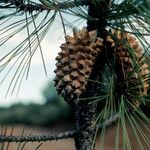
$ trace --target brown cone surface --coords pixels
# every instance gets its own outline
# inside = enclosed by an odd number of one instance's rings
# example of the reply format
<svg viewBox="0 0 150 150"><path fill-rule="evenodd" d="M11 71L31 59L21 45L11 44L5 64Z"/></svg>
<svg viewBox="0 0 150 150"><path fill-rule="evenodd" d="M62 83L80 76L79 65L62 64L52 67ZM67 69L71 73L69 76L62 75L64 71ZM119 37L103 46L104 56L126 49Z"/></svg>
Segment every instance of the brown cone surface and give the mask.
<svg viewBox="0 0 150 150"><path fill-rule="evenodd" d="M56 76L54 80L55 82L56 88L59 94L60 94L65 98L70 99L77 98L82 94L86 87L87 83L87 79L90 77L95 60L97 56L101 51L102 43L102 39L98 38L96 38L96 32L94 31L89 32L84 28L78 32L74 32L74 36L73 37L69 36L65 36L66 42L60 46L61 50L56 58L57 61L56 66L55 72Z"/></svg>
<svg viewBox="0 0 150 150"><path fill-rule="evenodd" d="M147 65L146 60L144 56L143 55L142 49L140 46L138 41L135 37L128 33L123 32L116 30L111 30L111 35L106 37L106 42L108 47L112 50L113 50L113 54L115 57L115 69L117 76L117 82L120 83L120 87L118 88L122 88L125 91L127 95L132 95L131 97L131 103L136 107L138 107L139 106L141 102L140 101L136 99L132 99L133 98L132 96L143 96L147 95L147 90L148 92L149 86L148 81L147 81L149 73L150 73L148 63ZM131 49L130 51L128 50Z"/></svg>

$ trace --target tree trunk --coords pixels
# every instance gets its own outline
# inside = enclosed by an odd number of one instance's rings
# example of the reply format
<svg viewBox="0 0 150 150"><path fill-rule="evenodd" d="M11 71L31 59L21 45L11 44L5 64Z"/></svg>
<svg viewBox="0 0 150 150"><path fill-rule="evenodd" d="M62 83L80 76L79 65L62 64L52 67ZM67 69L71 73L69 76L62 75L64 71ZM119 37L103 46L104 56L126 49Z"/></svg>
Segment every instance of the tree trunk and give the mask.
<svg viewBox="0 0 150 150"><path fill-rule="evenodd" d="M75 145L77 150L95 150L95 140L94 140L96 132L95 120L96 116L96 104L88 104L84 102L80 102L78 105L78 111L76 115L77 119L76 122L76 126L79 131L80 131L75 137ZM80 129L81 127L81 131Z"/></svg>
<svg viewBox="0 0 150 150"><path fill-rule="evenodd" d="M75 139L75 142L76 150L95 150L95 140L97 132L96 126L97 108L97 102L95 102L89 103L92 101L86 100L78 100L76 103L75 111L76 123L76 127L79 132L76 135L74 139ZM94 65L90 79L93 80L99 81L101 80L101 76L104 65L104 59L102 59L104 55L104 50L97 58L95 65ZM96 82L89 82L87 86L87 90L85 91L81 97L86 98L98 96L99 95L100 85L95 83Z"/></svg>
<svg viewBox="0 0 150 150"><path fill-rule="evenodd" d="M76 122L76 127L79 132L78 133L75 137L75 142L76 150L95 150L95 138L97 133L96 124L97 103L90 103L86 100L78 100L76 104L75 110ZM93 2L89 0L88 14L90 17L98 19L99 21L88 20L87 23L87 27L88 31L97 30L97 36L101 38L105 38L105 28L107 23L106 20L107 16L109 12L108 9L110 4L110 0L101 0L97 1ZM101 76L105 61L106 52L102 50L101 54L98 56L94 66L93 65L93 70L90 79L98 81L101 81ZM87 89L83 95L80 97L90 97L97 96L99 93L100 86L96 85L95 84L95 83L90 82L87 87Z"/></svg>

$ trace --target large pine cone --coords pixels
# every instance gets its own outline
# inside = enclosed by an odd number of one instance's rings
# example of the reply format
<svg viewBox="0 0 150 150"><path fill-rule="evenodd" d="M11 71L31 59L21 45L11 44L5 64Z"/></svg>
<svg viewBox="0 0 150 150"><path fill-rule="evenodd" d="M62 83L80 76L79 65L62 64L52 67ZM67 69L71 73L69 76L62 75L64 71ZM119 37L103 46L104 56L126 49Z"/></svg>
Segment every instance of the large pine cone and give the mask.
<svg viewBox="0 0 150 150"><path fill-rule="evenodd" d="M83 92L85 89L87 84L87 80L90 76L92 71L93 66L97 56L101 51L101 47L103 46L102 41L102 39L96 37L96 32L94 31L88 32L86 28L83 28L81 31L75 32L73 37L69 36L65 36L66 42L60 46L61 50L56 58L57 61L55 70L56 76L54 80L55 82L56 88L59 94L61 94L67 101L78 98Z"/></svg>
<svg viewBox="0 0 150 150"><path fill-rule="evenodd" d="M139 43L137 39L132 35L128 33L119 31L117 30L110 30L111 35L106 37L106 43L107 47L111 50L113 50L113 54L115 58L115 70L116 72L118 85L120 84L119 89L121 94L122 92L132 101L130 101L133 105L133 106L137 107L139 106L141 102L140 100L143 96L147 95L147 92L149 88L149 85L147 80L150 72L148 64L146 62L146 58L145 58ZM139 98L135 99L136 95ZM139 100L136 99L140 98L139 99Z"/></svg>

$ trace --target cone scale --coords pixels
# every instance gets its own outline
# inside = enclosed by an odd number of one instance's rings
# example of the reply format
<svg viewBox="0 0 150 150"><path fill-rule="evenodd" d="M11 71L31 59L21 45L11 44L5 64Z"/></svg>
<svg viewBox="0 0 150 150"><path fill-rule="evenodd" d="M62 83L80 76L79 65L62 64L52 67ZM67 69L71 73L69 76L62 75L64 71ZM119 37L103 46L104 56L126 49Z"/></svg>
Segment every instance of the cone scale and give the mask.
<svg viewBox="0 0 150 150"><path fill-rule="evenodd" d="M133 107L139 107L141 101L138 100L133 97L141 97L146 96L149 88L149 84L147 80L150 72L149 67L144 56L144 54L140 45L137 39L132 35L128 33L119 31L120 30L110 30L110 35L106 37L106 44L112 52L113 53L113 57L115 57L115 70L117 77L117 81L121 86L117 89L123 89L123 94L124 94L129 98L131 103L132 103ZM128 50L130 49L131 51Z"/></svg>
<svg viewBox="0 0 150 150"><path fill-rule="evenodd" d="M97 36L95 31L88 32L86 28L83 28L82 30L74 32L74 36L68 36L70 35L65 36L66 43L65 43L60 46L61 50L56 58L57 62L55 71L54 71L56 75L55 80L54 78L56 88L59 94L61 94L69 103L73 103L69 101L71 101L76 99L85 91L87 83L87 79L90 77L94 63L98 54L101 52L101 47L103 46L102 42L104 41L100 38L95 37Z"/></svg>
<svg viewBox="0 0 150 150"><path fill-rule="evenodd" d="M139 108L140 103L139 101L130 96L128 97L128 94L136 97L137 96L141 97L146 96L149 88L149 84L147 80L150 72L149 70L149 66L144 55L141 47L137 39L132 35L128 33L117 30L110 30L110 35L105 38L105 45L101 38L96 37L96 32L92 31L88 32L86 28L83 28L82 30L74 32L74 36L68 36L70 35L65 36L66 42L60 46L61 50L56 58L57 62L55 72L56 76L54 80L57 92L63 96L67 102L72 103L72 101L78 99L82 93L86 90L86 88L88 81L87 81L91 74L93 69L93 66L98 55L104 47L109 48L111 52L115 58L115 73L116 71L118 85L122 85L117 89L124 89L120 92L122 92L130 99L132 104ZM131 49L132 53L128 51Z"/></svg>

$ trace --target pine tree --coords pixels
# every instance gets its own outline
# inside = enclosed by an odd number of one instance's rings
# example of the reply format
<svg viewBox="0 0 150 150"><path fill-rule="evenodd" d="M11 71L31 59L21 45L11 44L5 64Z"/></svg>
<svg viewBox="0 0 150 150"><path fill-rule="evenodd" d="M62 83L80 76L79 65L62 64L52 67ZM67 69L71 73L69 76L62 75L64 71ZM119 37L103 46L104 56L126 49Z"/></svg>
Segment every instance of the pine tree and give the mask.
<svg viewBox="0 0 150 150"><path fill-rule="evenodd" d="M13 63L12 67L17 64L18 66L8 88L9 93L11 88L13 93L16 87L21 86L22 78L27 77L30 69L30 65L32 57L39 46L44 68L46 72L42 50L40 44L55 20L59 16L62 22L62 26L65 36L65 42L60 47L60 51L56 59L57 60L55 72L56 76L54 80L57 92L62 95L68 104L75 111L76 127L76 132L71 132L70 137L74 137L76 150L95 150L95 138L100 132L101 148L103 148L104 136L107 125L114 121L117 125L115 149L119 148L119 138L123 139L123 149L133 149L128 134L126 124L128 123L133 131L134 136L138 142L140 149L144 149L142 142L146 145L149 150L150 144L149 137L146 137L143 128L148 132L150 131L144 122L150 123L149 115L146 114L145 107L149 110L149 76L150 72L149 51L150 17L150 11L149 13L150 4L148 0L56 0L41 0L37 1L25 0L0 0L1 17L0 32L2 33L0 37L0 45L3 45L19 32L27 28L27 38L1 57L1 72L7 68L9 64ZM73 28L73 35L67 35L67 22L65 18L65 13L72 17L76 16L80 20L84 19L87 23L86 27L78 29L76 25L72 24ZM45 14L40 23L36 23L36 19L43 13ZM31 24L33 24L35 30L31 31L29 30ZM11 67L2 81L8 76L6 75L11 71ZM15 17L18 21L9 21ZM122 127L122 137L119 134Z"/></svg>

